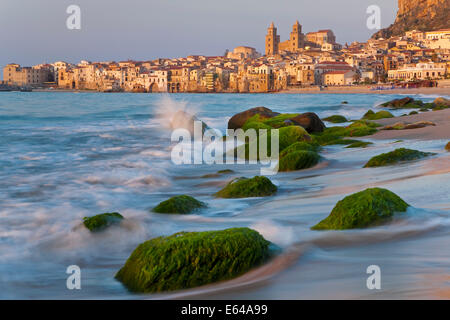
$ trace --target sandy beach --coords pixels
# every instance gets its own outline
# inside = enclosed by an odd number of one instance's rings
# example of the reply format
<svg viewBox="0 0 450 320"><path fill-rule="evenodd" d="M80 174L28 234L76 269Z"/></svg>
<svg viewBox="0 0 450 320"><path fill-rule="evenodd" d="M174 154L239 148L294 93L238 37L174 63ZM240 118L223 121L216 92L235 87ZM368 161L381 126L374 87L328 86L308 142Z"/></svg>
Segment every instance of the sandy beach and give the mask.
<svg viewBox="0 0 450 320"><path fill-rule="evenodd" d="M303 94L400 94L411 95L415 94L436 95L450 95L450 85L448 88L447 86L427 88L426 87L420 88L398 89L378 90L374 90L374 86L347 86L343 87L333 87L323 88L321 91L318 87L290 89L281 91L278 93Z"/></svg>
<svg viewBox="0 0 450 320"><path fill-rule="evenodd" d="M370 138L379 139L412 139L425 140L450 139L450 109L425 112L414 115L406 116L377 120L376 122L384 125L391 125L398 122L409 123L414 123L420 121L428 121L433 122L436 126L428 126L423 128L400 130L380 130Z"/></svg>

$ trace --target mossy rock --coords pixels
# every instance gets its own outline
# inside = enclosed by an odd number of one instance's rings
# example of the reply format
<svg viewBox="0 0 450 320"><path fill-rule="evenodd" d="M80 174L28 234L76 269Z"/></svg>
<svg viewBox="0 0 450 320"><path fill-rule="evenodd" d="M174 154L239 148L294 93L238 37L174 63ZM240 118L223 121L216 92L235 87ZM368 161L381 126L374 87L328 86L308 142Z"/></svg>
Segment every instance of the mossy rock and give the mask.
<svg viewBox="0 0 450 320"><path fill-rule="evenodd" d="M327 121L333 123L341 123L348 122L347 118L341 115L333 115L326 118L323 118L324 121Z"/></svg>
<svg viewBox="0 0 450 320"><path fill-rule="evenodd" d="M357 141L352 143L345 147L348 148L365 148L370 145L374 143L371 142L361 141Z"/></svg>
<svg viewBox="0 0 450 320"><path fill-rule="evenodd" d="M427 108L422 108L418 111L423 112L427 112L430 110Z"/></svg>
<svg viewBox="0 0 450 320"><path fill-rule="evenodd" d="M410 161L420 159L428 156L433 155L433 153L423 152L416 150L408 149L404 148L400 148L387 153L384 153L377 156L373 157L368 161L364 167L376 167L392 165L401 162Z"/></svg>
<svg viewBox="0 0 450 320"><path fill-rule="evenodd" d="M299 151L295 151L288 154L280 158L279 165L279 171L285 172L286 171L295 171L310 168L316 165L320 161L320 157L315 151L309 151L301 150Z"/></svg>
<svg viewBox="0 0 450 320"><path fill-rule="evenodd" d="M253 178L238 178L233 180L229 183L221 190L215 194L217 197L224 198L237 198L260 197L271 196L277 192L277 188L267 177L261 176L257 176Z"/></svg>
<svg viewBox="0 0 450 320"><path fill-rule="evenodd" d="M358 137L371 135L379 131L375 128L382 126L374 122L371 122L367 120L357 120L348 126L344 127L340 126L336 126L325 129L323 133L312 134L313 142L318 144L322 146L333 144L347 144L342 138L347 137Z"/></svg>
<svg viewBox="0 0 450 320"><path fill-rule="evenodd" d="M292 125L293 124L290 120L290 119L295 117L299 115L300 114L281 114L279 115L269 119L264 120L263 124L271 126L273 128L279 128Z"/></svg>
<svg viewBox="0 0 450 320"><path fill-rule="evenodd" d="M333 209L329 216L310 229L316 230L339 230L361 228L365 228L382 224L391 219L396 212L405 212L409 205L394 193L388 190L380 188L370 188L346 197L338 202Z"/></svg>
<svg viewBox="0 0 450 320"><path fill-rule="evenodd" d="M225 170L220 170L215 173L210 174L206 174L200 177L203 178L211 178L220 177L220 176L234 173L234 171L229 169L223 169Z"/></svg>
<svg viewBox="0 0 450 320"><path fill-rule="evenodd" d="M306 142L297 142L293 144L284 149L279 153L279 157L281 158L285 156L290 153L297 151L317 151L318 147L318 145L314 145L310 143Z"/></svg>
<svg viewBox="0 0 450 320"><path fill-rule="evenodd" d="M85 217L83 218L83 222L84 226L92 232L96 232L101 231L112 225L117 224L119 224L124 218L120 213L114 212L112 213L106 213L100 214L90 217Z"/></svg>
<svg viewBox="0 0 450 320"><path fill-rule="evenodd" d="M248 228L235 228L219 231L193 232L181 232L170 236L151 239L139 245L132 253L124 265L117 273L115 278L120 281L132 292L147 293L152 293L186 289L200 286L237 277L260 265L265 262L271 257L270 242L266 240L257 232Z"/></svg>
<svg viewBox="0 0 450 320"><path fill-rule="evenodd" d="M377 120L387 118L393 118L394 116L393 114L388 111L383 110L381 111L376 112L376 113L371 110L369 110L363 117L363 119L372 120Z"/></svg>
<svg viewBox="0 0 450 320"><path fill-rule="evenodd" d="M450 151L450 142L448 142L445 147L445 150Z"/></svg>
<svg viewBox="0 0 450 320"><path fill-rule="evenodd" d="M247 121L242 128L245 132L246 131L250 129L254 129L258 134L260 129L264 129L269 131L269 130L273 129L271 126L267 125L262 122L256 121ZM251 119L253 119L252 117Z"/></svg>
<svg viewBox="0 0 450 320"><path fill-rule="evenodd" d="M186 214L191 213L196 210L206 207L206 204L200 201L199 201L192 197L187 195L178 195L180 196L175 196L158 204L152 211L157 213L170 214Z"/></svg>
<svg viewBox="0 0 450 320"><path fill-rule="evenodd" d="M415 115L419 113L416 111L412 111L408 114L411 115Z"/></svg>
<svg viewBox="0 0 450 320"><path fill-rule="evenodd" d="M304 128L300 126L286 126L288 127L283 127L279 129L279 150L283 150L289 146L297 142L304 141L311 141L311 137L310 136Z"/></svg>
<svg viewBox="0 0 450 320"><path fill-rule="evenodd" d="M404 97L406 98L399 99L395 99L388 102L382 104L382 106L396 109L407 108L420 108L422 107L424 103L420 100L416 100L410 97Z"/></svg>

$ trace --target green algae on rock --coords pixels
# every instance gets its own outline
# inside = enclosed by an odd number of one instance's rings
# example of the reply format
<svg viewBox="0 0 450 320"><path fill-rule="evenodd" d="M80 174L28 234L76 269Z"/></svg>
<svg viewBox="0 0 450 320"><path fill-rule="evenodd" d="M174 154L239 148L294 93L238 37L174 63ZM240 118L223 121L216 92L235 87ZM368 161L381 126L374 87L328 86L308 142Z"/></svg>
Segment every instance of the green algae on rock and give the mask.
<svg viewBox="0 0 450 320"><path fill-rule="evenodd" d="M117 273L115 277L125 285L131 292L151 293L186 289L200 286L237 277L262 264L271 257L270 242L266 240L257 232L248 228L233 228L219 231L193 232L182 232L166 237L160 237L146 241L138 246L132 253L124 265Z"/></svg>
<svg viewBox="0 0 450 320"><path fill-rule="evenodd" d="M333 115L326 118L323 118L323 120L328 122L335 123L341 123L348 122L348 121L345 116L339 115Z"/></svg>
<svg viewBox="0 0 450 320"><path fill-rule="evenodd" d="M333 209L329 216L310 229L316 230L338 230L362 228L379 225L393 217L394 213L399 212L405 212L409 205L394 193L386 189L378 188L370 188L348 196L338 202Z"/></svg>
<svg viewBox="0 0 450 320"><path fill-rule="evenodd" d="M204 207L206 207L206 204L190 196L184 195L178 195L180 196L175 196L158 204L152 211L157 213L172 214L187 214Z"/></svg>
<svg viewBox="0 0 450 320"><path fill-rule="evenodd" d="M399 148L387 153L384 153L373 157L368 161L364 167L375 167L392 165L401 162L410 161L420 159L428 156L433 155L433 153L423 152L416 150L403 148Z"/></svg>
<svg viewBox="0 0 450 320"><path fill-rule="evenodd" d="M92 232L102 231L103 230L112 225L120 223L124 218L123 217L120 213L114 212L112 213L106 213L100 214L90 217L85 217L83 218L83 222L84 226Z"/></svg>
<svg viewBox="0 0 450 320"><path fill-rule="evenodd" d="M277 192L277 187L267 177L261 176L256 176L253 178L237 178L233 180L229 183L221 190L215 194L217 197L224 198L236 198L259 197L270 196Z"/></svg>
<svg viewBox="0 0 450 320"><path fill-rule="evenodd" d="M295 151L291 152L280 158L279 163L279 171L293 171L305 169L310 168L316 165L320 161L320 156L316 152L312 151L298 150L300 151Z"/></svg>
<svg viewBox="0 0 450 320"><path fill-rule="evenodd" d="M372 142L362 141L356 141L352 143L345 147L348 148L365 148L369 145L373 144Z"/></svg>
<svg viewBox="0 0 450 320"><path fill-rule="evenodd" d="M393 118L394 116L393 114L388 111L384 110L376 112L376 113L371 110L369 110L365 115L364 113L363 119L372 120L377 120L387 118Z"/></svg>

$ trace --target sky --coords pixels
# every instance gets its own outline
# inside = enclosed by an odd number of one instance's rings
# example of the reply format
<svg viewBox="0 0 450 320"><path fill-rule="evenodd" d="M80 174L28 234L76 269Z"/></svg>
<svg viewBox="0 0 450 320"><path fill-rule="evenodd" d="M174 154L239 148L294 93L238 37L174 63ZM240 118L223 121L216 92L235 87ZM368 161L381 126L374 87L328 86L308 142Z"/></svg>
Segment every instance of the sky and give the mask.
<svg viewBox="0 0 450 320"><path fill-rule="evenodd" d="M333 29L340 44L366 40L377 30L369 30L366 25L368 15L365 10L371 5L378 5L381 10L381 26L386 27L394 21L397 9L397 0L229 0L223 1L211 0L15 0L0 0L0 67L12 62L27 66L61 60L76 63L83 59L92 61L149 60L160 57L175 58L193 54L214 55L223 55L226 50L242 45L251 46L263 53L266 31L272 20L278 29L282 41L287 40L293 24L297 20L302 24L304 33L325 29ZM69 16L66 10L69 5L78 5L81 10L81 30L69 30L66 26L66 21Z"/></svg>

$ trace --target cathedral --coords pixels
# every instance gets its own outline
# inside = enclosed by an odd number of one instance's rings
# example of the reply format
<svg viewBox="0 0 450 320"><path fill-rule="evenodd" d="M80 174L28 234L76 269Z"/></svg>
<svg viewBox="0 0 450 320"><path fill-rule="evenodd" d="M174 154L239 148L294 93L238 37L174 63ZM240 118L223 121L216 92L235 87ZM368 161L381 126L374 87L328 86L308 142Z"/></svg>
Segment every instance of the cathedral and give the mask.
<svg viewBox="0 0 450 320"><path fill-rule="evenodd" d="M283 42L280 42L280 37L277 33L277 29L272 21L271 25L270 25L267 32L265 44L265 55L271 55L278 54L283 51L288 52L295 53L300 51L306 47L321 48L324 50L332 50L339 49L340 45L336 43L336 38L332 30L321 30L317 32L310 32L305 36L302 32L302 27L297 20L292 28L289 39ZM326 48L330 47L330 49Z"/></svg>
<svg viewBox="0 0 450 320"><path fill-rule="evenodd" d="M304 48L305 42L305 37L302 31L302 27L297 20L292 29L289 40L283 41L285 42L280 42L280 37L277 33L277 29L272 22L268 30L266 37L266 44L265 49L266 55L271 55L279 53L281 51L297 52L299 49Z"/></svg>

